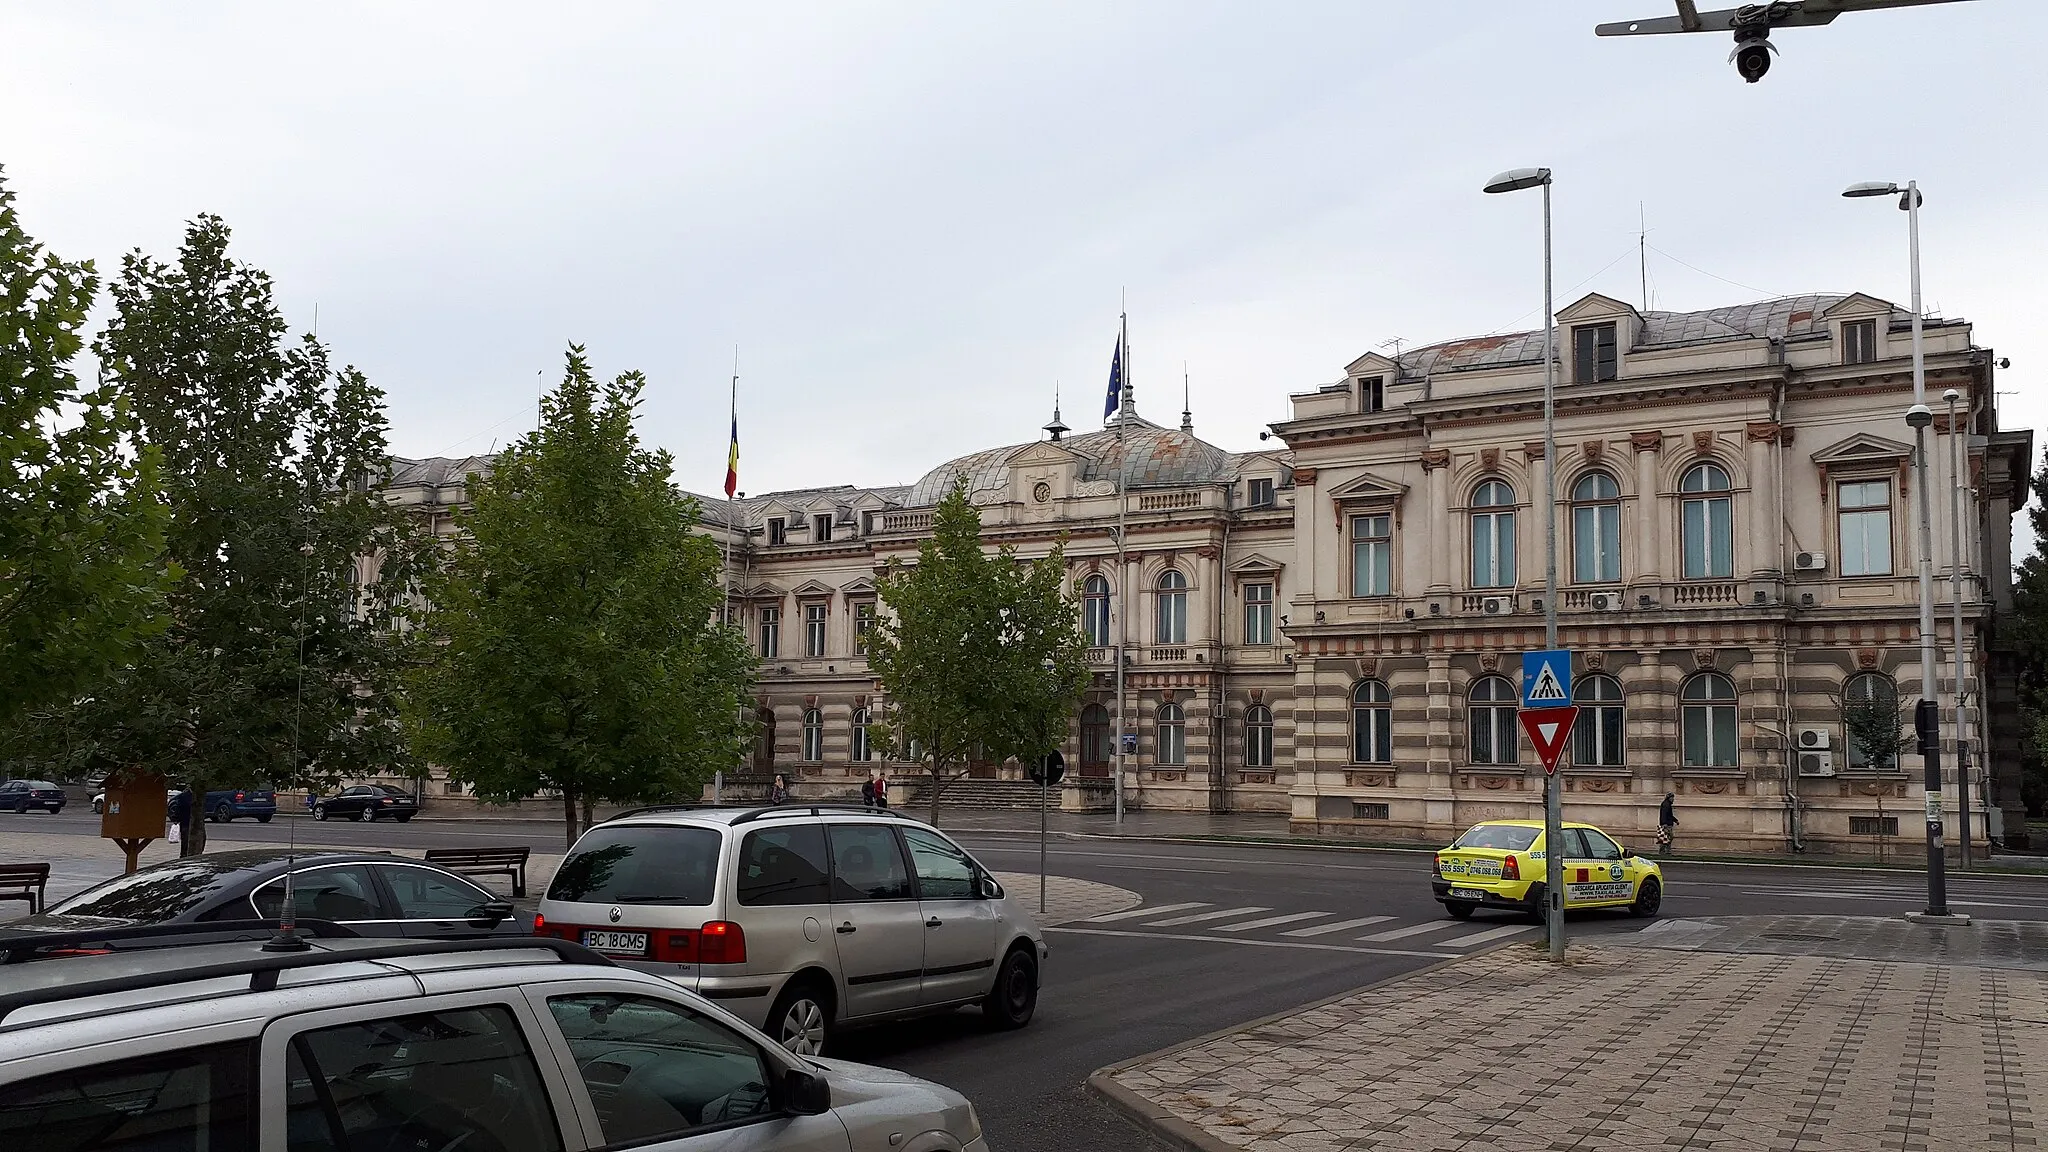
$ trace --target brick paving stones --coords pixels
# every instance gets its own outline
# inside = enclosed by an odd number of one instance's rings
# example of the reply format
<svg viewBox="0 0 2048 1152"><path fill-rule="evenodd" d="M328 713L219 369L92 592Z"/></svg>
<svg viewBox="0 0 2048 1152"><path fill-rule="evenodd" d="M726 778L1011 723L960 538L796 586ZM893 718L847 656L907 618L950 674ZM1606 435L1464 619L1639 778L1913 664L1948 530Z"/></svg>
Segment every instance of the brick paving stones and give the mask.
<svg viewBox="0 0 2048 1152"><path fill-rule="evenodd" d="M1538 948L1510 945L1099 1073L1095 1089L1186 1146L1266 1152L1458 1152L1462 1150L1714 1150L1718 1152L1825 1152L1873 1150L2036 1148L2034 1101L2048 1097L2048 970L1964 965L1955 958L1976 948L1997 960L2011 925L1987 925L1980 941L1924 938L1950 929L1806 917L1769 919L1790 948L1816 949L1828 935L1846 955L1738 952L1654 947L1651 939L1573 948L1566 967L1551 966ZM1724 939L1763 939L1770 924L1723 921ZM1920 952L1946 956L1941 964L1910 960L1912 933L1921 933ZM1698 934L1666 933L1697 946Z"/></svg>

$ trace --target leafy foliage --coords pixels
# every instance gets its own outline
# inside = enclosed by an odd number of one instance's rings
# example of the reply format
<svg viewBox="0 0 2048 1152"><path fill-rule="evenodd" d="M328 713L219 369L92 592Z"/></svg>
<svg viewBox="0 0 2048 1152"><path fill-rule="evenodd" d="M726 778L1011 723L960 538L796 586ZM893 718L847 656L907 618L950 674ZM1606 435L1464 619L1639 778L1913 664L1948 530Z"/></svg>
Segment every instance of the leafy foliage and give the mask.
<svg viewBox="0 0 2048 1152"><path fill-rule="evenodd" d="M174 265L131 253L113 293L118 311L95 347L111 381L139 419L143 443L161 462L168 554L185 575L167 594L165 626L127 666L41 732L46 757L61 744L72 761L90 770L156 772L195 790L266 783L285 786L406 772L408 753L397 722L397 692L407 647L390 631L394 615L434 554L407 514L389 508L373 487L389 467L382 394L353 368L333 369L325 347L309 336L291 345L267 275L228 256L229 230L219 218L204 215L191 224Z"/></svg>
<svg viewBox="0 0 2048 1152"><path fill-rule="evenodd" d="M2032 499L2027 509L2036 542L2035 552L2018 564L2014 587L2015 613L2005 625L2005 638L2017 648L2020 658L2019 694L2022 718L2022 793L2028 812L2036 816L2048 815L2048 461L2032 479Z"/></svg>
<svg viewBox="0 0 2048 1152"><path fill-rule="evenodd" d="M720 555L712 539L695 532L699 506L672 483L670 455L642 448L632 424L645 379L635 371L599 387L581 347L571 346L562 386L543 401L540 427L498 457L490 475L471 478L472 509L460 519L467 532L444 569L428 582L425 630L442 648L413 675L411 720L420 750L489 799L508 802L553 789L562 795L568 841L575 841L579 806L596 801L662 800L694 795L713 771L737 764L750 733L739 717L755 662L739 632L713 621L722 601Z"/></svg>
<svg viewBox="0 0 2048 1152"><path fill-rule="evenodd" d="M168 512L159 497L158 452L134 445L136 422L128 406L111 386L82 389L70 366L83 347L82 330L99 283L91 263L68 263L45 251L23 230L9 190L0 182L0 728L32 718L30 712L69 701L134 656L143 640L161 630L160 603L176 572L161 557Z"/></svg>
<svg viewBox="0 0 2048 1152"><path fill-rule="evenodd" d="M936 507L932 536L921 544L916 565L891 568L877 589L884 608L870 638L869 664L886 697L877 730L898 755L914 750L921 770L930 777L930 813L936 821L944 785L961 776L970 760L1036 757L1059 746L1090 678L1077 603L1066 585L1063 549L1023 562L1006 546L991 555L981 544L979 515L959 485Z"/></svg>
<svg viewBox="0 0 2048 1152"><path fill-rule="evenodd" d="M1898 701L1892 694L1887 693L1876 697L1849 700L1843 711L1845 734L1849 742L1862 753L1864 763L1876 768L1897 769L1901 754L1914 744L1914 738L1904 734L1905 719Z"/></svg>

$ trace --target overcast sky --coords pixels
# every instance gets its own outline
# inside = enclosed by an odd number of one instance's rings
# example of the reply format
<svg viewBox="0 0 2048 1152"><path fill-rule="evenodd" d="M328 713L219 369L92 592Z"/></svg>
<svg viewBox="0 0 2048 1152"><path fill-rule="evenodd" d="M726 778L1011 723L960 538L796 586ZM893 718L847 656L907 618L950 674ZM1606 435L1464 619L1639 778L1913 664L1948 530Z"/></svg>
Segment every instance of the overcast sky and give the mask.
<svg viewBox="0 0 2048 1152"><path fill-rule="evenodd" d="M29 228L61 254L114 268L127 248L169 256L194 213L221 213L235 229L238 254L273 273L293 324L311 327L388 393L395 451L412 456L484 452L530 428L538 383L556 378L567 342L585 342L601 372L646 371L645 438L673 450L684 486L712 493L724 476L728 378L739 346L743 490L908 482L952 455L1036 437L1060 384L1070 425L1097 427L1121 297L1128 299L1139 411L1176 422L1185 362L1199 435L1237 451L1286 413L1286 394L1338 378L1345 363L1393 338L1416 344L1539 323L1539 200L1481 195L1485 177L1513 165L1555 168L1559 306L1593 289L1639 304L1638 220L1647 218L1651 305L1688 310L1805 291L1862 291L1907 300L1906 220L1886 202L1838 198L1857 179L1922 180L1926 297L2015 364L1999 376L2004 426L2040 428L2048 413L2046 148L2048 3L1992 0L1842 16L1832 28L1779 31L1777 65L1760 85L1739 82L1726 35L1596 39L1594 22L1670 13L1667 0L1300 2L565 4L0 3L0 156Z"/></svg>

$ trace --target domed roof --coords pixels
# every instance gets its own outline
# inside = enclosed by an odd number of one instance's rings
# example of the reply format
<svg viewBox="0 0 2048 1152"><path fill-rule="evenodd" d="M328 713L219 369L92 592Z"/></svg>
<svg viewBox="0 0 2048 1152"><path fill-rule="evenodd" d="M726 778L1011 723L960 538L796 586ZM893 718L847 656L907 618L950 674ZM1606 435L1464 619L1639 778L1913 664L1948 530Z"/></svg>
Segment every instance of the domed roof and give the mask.
<svg viewBox="0 0 2048 1152"><path fill-rule="evenodd" d="M1082 460L1076 480L1115 480L1129 459L1124 481L1128 488L1172 487L1221 482L1233 475L1232 454L1196 438L1191 433L1155 425L1133 414L1123 437L1112 427L1059 441ZM948 462L928 472L907 492L906 507L932 506L938 503L961 477L965 477L969 492L1002 485L1008 459L1028 444L986 449Z"/></svg>

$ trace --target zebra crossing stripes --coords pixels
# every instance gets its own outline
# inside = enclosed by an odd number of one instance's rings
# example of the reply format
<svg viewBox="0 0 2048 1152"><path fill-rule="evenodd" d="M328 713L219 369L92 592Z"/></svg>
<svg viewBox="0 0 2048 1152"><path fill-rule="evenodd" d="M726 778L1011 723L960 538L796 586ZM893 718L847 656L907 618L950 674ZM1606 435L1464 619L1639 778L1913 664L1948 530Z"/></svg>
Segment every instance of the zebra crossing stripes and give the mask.
<svg viewBox="0 0 2048 1152"><path fill-rule="evenodd" d="M1529 925L1506 925L1499 927L1478 931L1457 937L1433 942L1430 946L1441 948L1467 948L1488 942L1534 931L1534 927Z"/></svg>
<svg viewBox="0 0 2048 1152"><path fill-rule="evenodd" d="M1306 938L1322 936L1352 929L1364 927L1388 921L1394 918L1386 915L1376 915L1301 928L1281 933L1282 936L1292 938Z"/></svg>
<svg viewBox="0 0 2048 1152"><path fill-rule="evenodd" d="M1086 923L1106 923L1193 909L1209 906L1206 902L1198 901L1164 905L1144 907L1087 918Z"/></svg>
<svg viewBox="0 0 2048 1152"><path fill-rule="evenodd" d="M1386 914L1330 919L1341 913L1324 910L1275 913L1265 906L1216 907L1209 902L1193 901L1137 908L1093 917L1057 931L1088 931L1099 924L1098 934L1139 937L1155 933L1166 938L1274 946L1379 952L1387 948L1436 949L1435 953L1403 952L1407 955L1453 955L1538 930L1535 926L1517 923L1490 926L1437 918L1405 924ZM1178 935L1173 929L1185 929L1195 935ZM1385 929L1361 933L1386 924ZM1254 936L1271 932L1269 939Z"/></svg>
<svg viewBox="0 0 2048 1152"><path fill-rule="evenodd" d="M1304 920L1329 917L1330 913L1317 911L1312 911L1267 917L1246 922L1218 927L1215 931L1228 932L1242 932L1292 923L1297 923Z"/></svg>
<svg viewBox="0 0 2048 1152"><path fill-rule="evenodd" d="M1451 926L1455 922L1432 921L1406 926L1359 937L1360 941L1377 943L1392 941L1440 930Z"/></svg>
<svg viewBox="0 0 2048 1152"><path fill-rule="evenodd" d="M1242 907L1173 917L1165 920L1147 921L1145 927L1170 927L1225 919L1268 911L1267 907L1259 906Z"/></svg>

